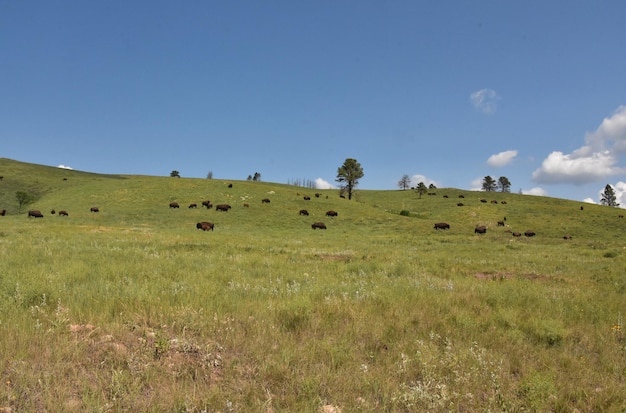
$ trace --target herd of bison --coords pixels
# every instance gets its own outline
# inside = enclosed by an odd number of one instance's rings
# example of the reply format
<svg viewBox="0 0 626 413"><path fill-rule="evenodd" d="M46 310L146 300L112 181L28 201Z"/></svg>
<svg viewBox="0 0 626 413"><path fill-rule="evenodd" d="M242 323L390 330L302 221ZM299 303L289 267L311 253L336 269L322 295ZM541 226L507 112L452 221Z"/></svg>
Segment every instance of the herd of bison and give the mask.
<svg viewBox="0 0 626 413"><path fill-rule="evenodd" d="M225 212L229 211L232 207L228 204L218 204L214 206L209 200L201 201L201 206L211 210L214 207L216 211ZM196 223L196 228L205 231L213 231L215 227L214 223L204 221ZM515 237L520 237L523 235L527 237L532 237L536 235L535 231L527 230L523 233L507 230ZM443 222L438 222L434 224L434 230L446 230L450 229L450 224ZM38 210L30 210L27 214L28 217L43 218L44 216L42 212ZM327 229L326 225L322 222L317 221L310 225L312 229ZM486 226L481 225L474 228L474 234L486 234L487 230ZM337 217L338 213L332 209L326 212L326 217ZM181 208L178 202L171 202L168 208L173 209ZM304 216L309 216L308 210L304 209L299 209L299 215ZM506 216L503 219L497 222L497 226L505 227ZM64 210L60 210L57 216L69 216L68 212ZM90 212L95 213L99 212L99 207L91 207ZM265 198L260 201L264 204L268 204L271 202L269 198ZM187 208L197 208L199 204L191 203ZM6 216L6 209L0 210L0 216ZM310 201L312 197L304 196L304 201ZM572 238L569 234L562 237L567 240ZM480 202L487 203L488 201L480 198ZM491 204L498 204L498 201L492 200ZM457 206L464 206L463 202L459 202ZM249 207L249 203L244 203L243 207ZM319 197L322 195L316 192L315 197ZM56 211L52 209L51 214L56 214ZM501 204L506 204L506 201L500 201ZM428 195L437 195L434 193L428 193ZM459 195L459 198L464 198L464 195ZM449 198L445 194L443 198ZM583 210L582 205L579 209Z"/></svg>

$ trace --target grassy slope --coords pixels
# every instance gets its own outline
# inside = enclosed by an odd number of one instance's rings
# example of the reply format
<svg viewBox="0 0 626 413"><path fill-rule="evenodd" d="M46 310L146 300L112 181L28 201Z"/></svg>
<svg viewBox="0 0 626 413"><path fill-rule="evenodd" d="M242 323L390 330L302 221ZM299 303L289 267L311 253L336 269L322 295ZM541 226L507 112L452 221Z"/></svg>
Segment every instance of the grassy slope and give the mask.
<svg viewBox="0 0 626 413"><path fill-rule="evenodd" d="M623 406L624 337L615 327L624 311L624 221L617 217L621 210L571 201L514 194L489 194L489 199L506 200L507 204L480 203L481 193L439 188L437 196L418 197L413 191L359 191L356 201L341 200L335 191L317 191L270 183L158 177L97 175L0 159L0 207L9 211L0 221L0 293L2 300L0 371L8 386L3 404L27 410L62 403L66 410L198 410L223 411L231 402L238 411L309 411L329 402L350 411L476 410L572 410L618 410ZM15 203L14 191L23 189L39 196L27 209L40 209L47 216L29 220ZM228 213L186 207L206 199L234 206ZM42 383L53 379L69 383L51 395ZM203 219L217 224L213 233L197 231L194 224ZM536 230L536 238L513 238L506 230L521 231ZM433 222L450 222L450 231L434 231ZM310 230L311 222L325 221L329 230ZM476 224L490 227L485 236L472 233ZM69 218L49 215L50 209L69 211ZM323 217L328 208L339 212L337 219ZM181 203L178 211L167 207L172 200ZM309 209L309 218L297 215L301 208ZM101 213L89 213L90 206L99 206ZM506 215L506 228L495 226ZM90 376L91 386L79 384Z"/></svg>

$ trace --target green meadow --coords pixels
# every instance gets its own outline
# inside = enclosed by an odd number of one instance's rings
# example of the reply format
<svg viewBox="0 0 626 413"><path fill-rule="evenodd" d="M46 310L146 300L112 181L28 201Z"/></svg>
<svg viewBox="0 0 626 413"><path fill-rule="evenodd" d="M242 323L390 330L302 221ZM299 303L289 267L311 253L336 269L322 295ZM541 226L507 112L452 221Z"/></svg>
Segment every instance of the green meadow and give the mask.
<svg viewBox="0 0 626 413"><path fill-rule="evenodd" d="M0 220L0 412L579 412L626 412L626 220L619 217L625 210L553 198L439 188L432 197L409 190L357 190L355 200L341 199L337 190L317 190L267 182L94 174L0 159L0 208L8 212ZM203 200L232 205L228 213L200 207ZM33 203L19 206L16 191L32 194ZM200 231L195 226L200 220L215 223L215 231ZM536 231L535 237L513 237L511 232ZM450 230L434 230L435 222L449 222ZM327 230L312 230L312 222L324 221ZM41 210L44 218L28 218L27 211ZM487 234L474 234L477 225L487 226ZM325 217L327 210L338 211L338 217ZM179 202L180 209L168 208L169 202ZM305 208L310 216L298 215Z"/></svg>

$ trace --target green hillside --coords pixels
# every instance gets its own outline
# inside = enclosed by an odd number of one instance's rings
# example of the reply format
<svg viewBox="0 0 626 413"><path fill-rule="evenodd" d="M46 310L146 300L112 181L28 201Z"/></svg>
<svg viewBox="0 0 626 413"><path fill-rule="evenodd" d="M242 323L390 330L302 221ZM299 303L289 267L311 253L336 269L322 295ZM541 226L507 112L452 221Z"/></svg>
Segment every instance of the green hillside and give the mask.
<svg viewBox="0 0 626 413"><path fill-rule="evenodd" d="M95 174L0 159L0 208L8 211L0 220L0 405L15 411L204 411L219 412L368 411L623 411L626 407L626 340L623 323L626 306L625 220L620 209L544 197L441 188L420 198L415 191L358 190L353 201L340 198L337 190L319 190L262 182ZM204 200L233 206L227 213L201 207ZM20 208L15 193L31 193L33 202ZM215 223L215 230L204 232L195 227L200 220ZM513 237L512 232L535 231L535 237ZM450 230L434 230L436 221L450 223ZM324 221L327 230L312 230L312 222ZM26 217L31 209L41 210L43 218ZM475 234L475 226L487 226L487 234ZM326 217L327 210L337 211L338 217Z"/></svg>

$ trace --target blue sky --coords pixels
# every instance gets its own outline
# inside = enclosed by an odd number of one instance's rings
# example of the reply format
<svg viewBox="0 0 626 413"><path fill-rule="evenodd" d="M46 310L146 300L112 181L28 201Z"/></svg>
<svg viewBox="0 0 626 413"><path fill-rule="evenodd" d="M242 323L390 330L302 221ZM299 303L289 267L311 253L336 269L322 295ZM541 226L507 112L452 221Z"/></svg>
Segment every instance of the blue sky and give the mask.
<svg viewBox="0 0 626 413"><path fill-rule="evenodd" d="M183 177L205 178L210 170L216 179L244 179L258 171L263 181L280 182L313 180L334 185L337 169L347 158L356 158L364 168L360 189L398 189L397 183L404 174L437 186L476 190L484 176L509 178L512 191L599 202L599 192L611 183L626 207L626 1L598 1L355 1L320 0L216 1L0 1L0 156L22 161L100 173L166 175L177 169Z"/></svg>

